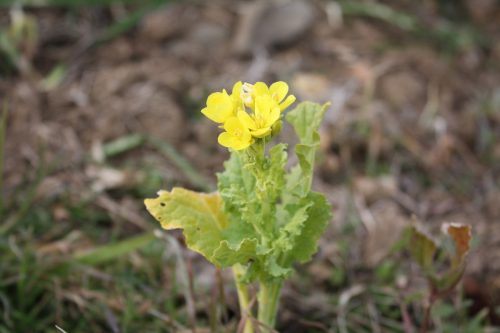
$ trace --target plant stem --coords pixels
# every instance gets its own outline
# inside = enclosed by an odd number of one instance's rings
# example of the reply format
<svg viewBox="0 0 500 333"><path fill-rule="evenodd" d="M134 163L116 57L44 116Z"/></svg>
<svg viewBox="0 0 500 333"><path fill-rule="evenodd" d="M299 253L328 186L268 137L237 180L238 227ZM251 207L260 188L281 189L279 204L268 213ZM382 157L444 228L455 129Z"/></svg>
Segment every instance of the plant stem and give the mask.
<svg viewBox="0 0 500 333"><path fill-rule="evenodd" d="M435 300L435 298L433 294L432 293L429 297L429 300L427 305L425 309L424 317L421 328L420 329L420 333L427 333L428 328L431 317L431 310Z"/></svg>
<svg viewBox="0 0 500 333"><path fill-rule="evenodd" d="M240 308L241 318L246 318L244 326L243 333L252 333L254 332L251 319L250 318L252 315L250 304L250 300L248 290L248 286L244 283L240 281L245 273L245 268L239 264L235 264L232 268L238 295L239 302Z"/></svg>
<svg viewBox="0 0 500 333"><path fill-rule="evenodd" d="M261 281L258 296L259 307L258 308L258 320L265 325L270 328L274 328L275 324L279 301L280 293L282 285L282 281ZM266 328L264 328L263 332L271 332Z"/></svg>

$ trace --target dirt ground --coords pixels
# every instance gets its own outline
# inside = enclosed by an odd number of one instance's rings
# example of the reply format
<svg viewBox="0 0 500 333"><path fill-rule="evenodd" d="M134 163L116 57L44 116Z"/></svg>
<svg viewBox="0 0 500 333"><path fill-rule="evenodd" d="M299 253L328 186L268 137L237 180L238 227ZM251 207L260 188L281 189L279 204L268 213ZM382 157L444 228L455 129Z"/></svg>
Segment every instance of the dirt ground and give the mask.
<svg viewBox="0 0 500 333"><path fill-rule="evenodd" d="M108 25L124 18L140 5L115 5L74 10L48 7L27 9L25 13L36 19L38 37L21 45L22 57L30 66L5 72L0 79L0 95L8 110L2 193L11 212L23 211L23 201L28 195L31 206L47 206L55 229L76 230L85 220L73 220L66 206L85 202L93 209L107 214L131 236L153 225L139 198L154 195L154 186L182 185L193 189L215 188L215 172L220 171L228 152L216 143L217 128L199 114L209 92L231 87L238 80L250 82L285 80L298 99L332 103L322 129L322 141L314 188L326 194L334 206L334 217L314 262L303 268L321 288L346 289L345 285L330 286L333 267L343 267L349 285L364 284L391 255L402 231L414 218L422 222L437 236L442 222L461 222L473 225L474 240L463 285L464 295L473 300L472 313L489 306L491 322L500 324L500 320L493 310L500 304L500 5L495 1L464 1L454 6L445 1L426 1L423 5L407 1L338 3L333 1L216 1L173 2L155 9L124 33L109 35ZM284 292L283 332L292 332L293 313L307 314L315 305L295 302L302 285L292 285ZM396 17L376 14L379 4L406 14ZM55 241L55 233L37 235L40 246ZM90 244L82 238L65 249L71 253ZM64 72L54 85L47 77L59 65ZM9 23L9 11L3 8L0 21L4 27ZM321 302L321 289L311 292L310 302ZM411 274L399 277L402 284L412 284ZM144 137L158 139L155 144L144 144ZM195 168L185 169L184 158ZM408 260L403 255L394 260ZM291 136L285 128L284 137Z"/></svg>

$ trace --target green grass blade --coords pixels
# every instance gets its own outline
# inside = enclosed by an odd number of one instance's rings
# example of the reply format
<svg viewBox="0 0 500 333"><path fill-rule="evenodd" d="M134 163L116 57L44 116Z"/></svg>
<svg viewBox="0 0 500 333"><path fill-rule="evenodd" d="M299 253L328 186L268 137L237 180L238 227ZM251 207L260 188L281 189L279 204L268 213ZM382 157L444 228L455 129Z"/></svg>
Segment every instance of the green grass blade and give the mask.
<svg viewBox="0 0 500 333"><path fill-rule="evenodd" d="M154 0L145 3L142 7L134 11L129 15L118 21L114 23L105 30L99 37L93 45L98 45L113 39L127 32L135 27L141 20L144 16L157 8L161 5L165 3L170 0Z"/></svg>
<svg viewBox="0 0 500 333"><path fill-rule="evenodd" d="M106 158L112 157L133 149L139 147L144 143L145 139L143 135L139 134L133 134L129 135L123 136L117 139L107 143L103 145L103 151Z"/></svg>
<svg viewBox="0 0 500 333"><path fill-rule="evenodd" d="M153 137L149 137L148 142L155 148L170 160L177 168L183 172L191 184L204 191L209 192L213 190L213 186L211 186L210 182L195 169L188 160L183 157L174 147L158 139Z"/></svg>
<svg viewBox="0 0 500 333"><path fill-rule="evenodd" d="M73 258L75 262L88 265L97 265L123 256L131 252L139 249L147 245L155 239L153 232L149 232L144 234L126 239L115 243L98 247L82 254L78 254Z"/></svg>

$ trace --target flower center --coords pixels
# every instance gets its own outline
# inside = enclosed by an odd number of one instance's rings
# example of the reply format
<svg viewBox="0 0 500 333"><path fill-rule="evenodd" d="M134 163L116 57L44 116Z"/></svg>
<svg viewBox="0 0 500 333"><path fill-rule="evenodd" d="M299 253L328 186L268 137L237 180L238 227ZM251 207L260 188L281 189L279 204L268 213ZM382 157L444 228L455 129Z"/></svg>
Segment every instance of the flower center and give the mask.
<svg viewBox="0 0 500 333"><path fill-rule="evenodd" d="M254 117L255 121L256 127L260 128L264 127L265 123L265 118L260 115Z"/></svg>

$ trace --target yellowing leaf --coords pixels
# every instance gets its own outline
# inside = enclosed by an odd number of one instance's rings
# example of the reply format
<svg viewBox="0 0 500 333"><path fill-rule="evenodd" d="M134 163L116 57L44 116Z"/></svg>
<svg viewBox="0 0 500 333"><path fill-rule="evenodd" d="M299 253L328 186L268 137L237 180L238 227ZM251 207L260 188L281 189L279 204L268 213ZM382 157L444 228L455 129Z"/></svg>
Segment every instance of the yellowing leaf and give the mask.
<svg viewBox="0 0 500 333"><path fill-rule="evenodd" d="M207 194L194 192L181 188L174 188L171 192L160 191L157 198L144 200L148 210L160 223L164 229L183 229L188 247L204 256L213 263L219 266L227 266L236 263L245 263L251 258L255 256L255 240L247 238L243 235L232 235L231 243L226 237L224 231L230 227L229 221L222 209L222 201L218 193Z"/></svg>

